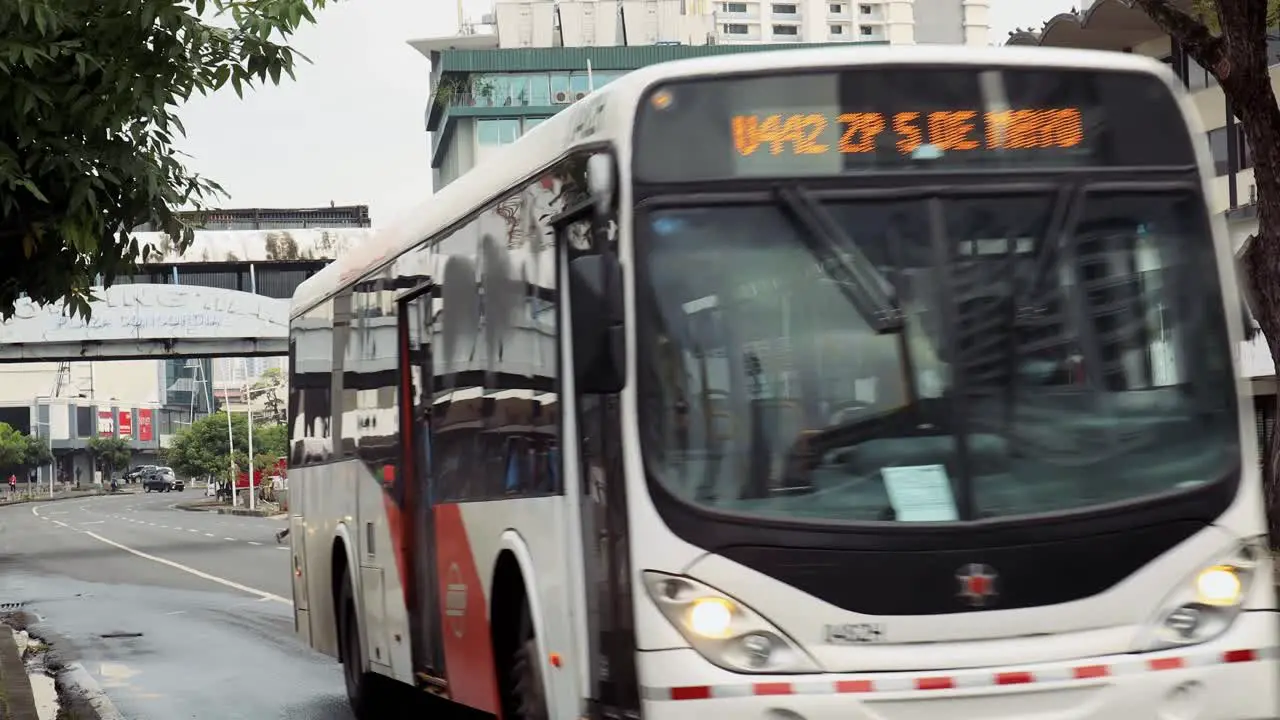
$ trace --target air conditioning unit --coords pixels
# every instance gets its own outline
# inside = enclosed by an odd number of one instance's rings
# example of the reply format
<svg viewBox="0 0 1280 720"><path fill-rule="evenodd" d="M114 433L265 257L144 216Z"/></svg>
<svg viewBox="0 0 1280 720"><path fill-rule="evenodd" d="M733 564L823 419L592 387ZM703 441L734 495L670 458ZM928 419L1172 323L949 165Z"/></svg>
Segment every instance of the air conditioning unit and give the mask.
<svg viewBox="0 0 1280 720"><path fill-rule="evenodd" d="M568 93L562 91L554 93L554 103L559 104L569 104L570 102L568 95Z"/></svg>
<svg viewBox="0 0 1280 720"><path fill-rule="evenodd" d="M583 92L577 92L574 96L575 101L581 100L586 97L587 93Z"/></svg>

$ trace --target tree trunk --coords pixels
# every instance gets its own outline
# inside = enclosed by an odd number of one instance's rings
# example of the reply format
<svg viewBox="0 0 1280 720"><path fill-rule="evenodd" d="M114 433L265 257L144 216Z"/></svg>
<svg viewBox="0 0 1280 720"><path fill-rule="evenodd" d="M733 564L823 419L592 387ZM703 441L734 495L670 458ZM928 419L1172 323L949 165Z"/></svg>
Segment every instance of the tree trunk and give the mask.
<svg viewBox="0 0 1280 720"><path fill-rule="evenodd" d="M1265 58L1265 38L1242 37L1227 43L1230 62L1227 90L1235 113L1239 118L1254 159L1254 179L1257 191L1258 230L1246 243L1243 261L1253 312L1267 340L1269 351L1276 369L1280 371L1280 107L1272 88ZM1280 486L1277 482L1277 472L1280 468L1280 433L1271 432L1263 452L1264 484L1268 515L1268 525L1273 544L1280 541Z"/></svg>

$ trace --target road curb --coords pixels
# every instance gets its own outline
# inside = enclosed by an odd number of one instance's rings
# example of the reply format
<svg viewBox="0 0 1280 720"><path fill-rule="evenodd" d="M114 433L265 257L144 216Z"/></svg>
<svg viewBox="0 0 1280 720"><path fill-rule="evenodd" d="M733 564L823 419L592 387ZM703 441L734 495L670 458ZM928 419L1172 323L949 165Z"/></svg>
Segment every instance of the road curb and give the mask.
<svg viewBox="0 0 1280 720"><path fill-rule="evenodd" d="M179 503L174 505L177 509L192 512L212 512L220 510L217 504L203 504L203 501L189 501L191 502Z"/></svg>
<svg viewBox="0 0 1280 720"><path fill-rule="evenodd" d="M219 508L215 511L219 514L254 517L272 517L263 511L255 510L251 510L240 508Z"/></svg>
<svg viewBox="0 0 1280 720"><path fill-rule="evenodd" d="M37 503L41 504L79 499L125 495L130 493L100 493L87 493L70 496L40 497L7 502L0 502L0 508Z"/></svg>
<svg viewBox="0 0 1280 720"><path fill-rule="evenodd" d="M7 720L38 720L33 691L22 659L17 646L13 630L7 625L0 625L0 716Z"/></svg>
<svg viewBox="0 0 1280 720"><path fill-rule="evenodd" d="M84 703L97 715L97 720L125 720L124 716L120 713L90 673L78 661L68 664L55 678L61 696L65 693L72 693L83 699Z"/></svg>

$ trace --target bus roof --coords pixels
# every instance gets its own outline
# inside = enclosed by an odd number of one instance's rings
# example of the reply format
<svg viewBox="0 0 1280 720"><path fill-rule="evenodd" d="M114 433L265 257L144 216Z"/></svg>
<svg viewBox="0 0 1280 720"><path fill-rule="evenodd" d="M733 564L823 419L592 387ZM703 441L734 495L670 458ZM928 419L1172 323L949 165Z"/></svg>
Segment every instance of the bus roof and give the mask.
<svg viewBox="0 0 1280 720"><path fill-rule="evenodd" d="M614 142L622 163L629 163L631 133L637 104L646 90L659 82L690 77L811 68L915 64L1028 66L1139 72L1162 75L1173 92L1176 88L1171 72L1164 64L1142 55L1099 51L1032 47L884 46L847 46L702 57L652 65L628 73L530 130L499 156L487 160L426 199L406 215L382 229L364 247L354 248L297 287L291 309L295 317L380 269L511 188L564 156L569 149L582 144L574 138L574 129L583 113L602 109L589 143Z"/></svg>

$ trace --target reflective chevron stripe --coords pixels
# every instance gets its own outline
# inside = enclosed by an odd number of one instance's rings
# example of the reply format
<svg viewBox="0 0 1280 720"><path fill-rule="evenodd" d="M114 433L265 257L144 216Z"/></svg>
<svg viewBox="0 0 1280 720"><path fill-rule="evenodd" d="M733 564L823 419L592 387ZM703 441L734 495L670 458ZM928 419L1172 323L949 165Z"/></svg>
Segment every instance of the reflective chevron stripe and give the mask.
<svg viewBox="0 0 1280 720"><path fill-rule="evenodd" d="M1277 648L1255 650L1242 649L1219 653L1184 654L1144 658L1139 656L1110 658L1087 664L1046 666L1000 671L960 671L953 674L927 674L885 673L850 676L807 676L803 679L726 684L643 688L644 699L655 701L699 700L756 696L849 694L928 691L1095 680L1103 678L1230 663L1243 663L1280 657Z"/></svg>

